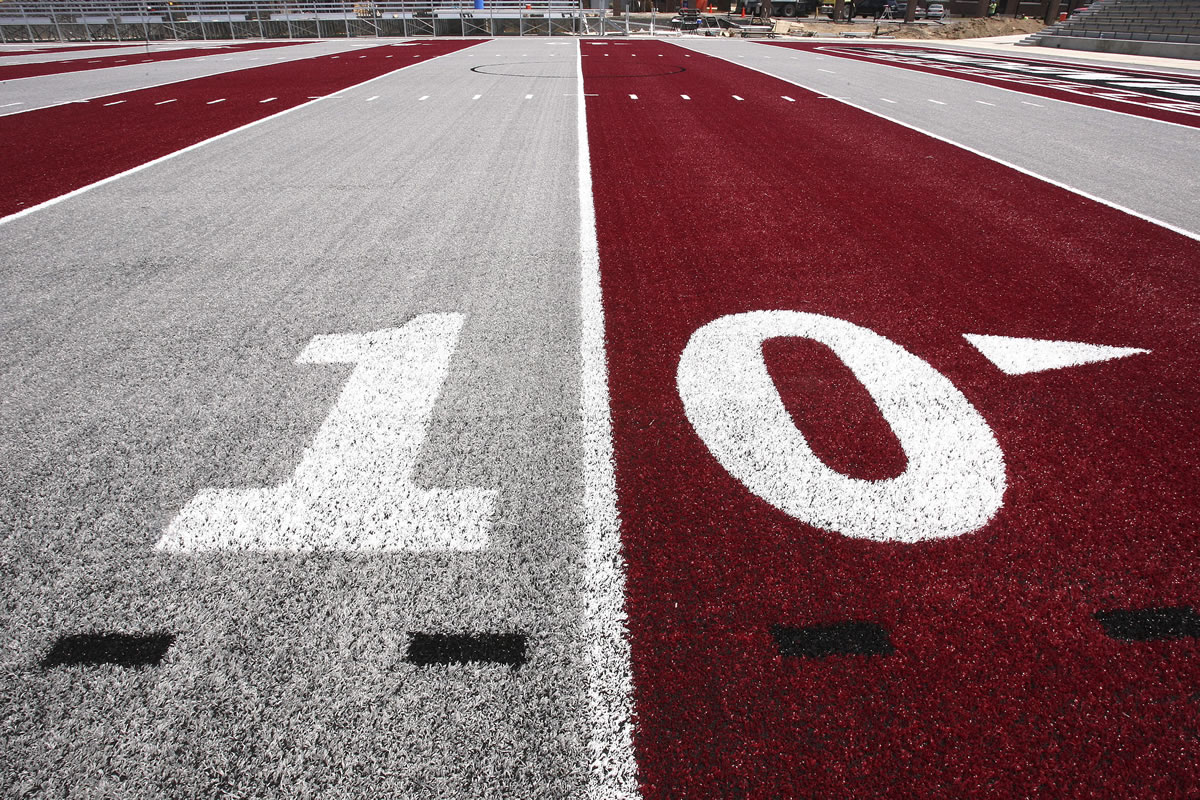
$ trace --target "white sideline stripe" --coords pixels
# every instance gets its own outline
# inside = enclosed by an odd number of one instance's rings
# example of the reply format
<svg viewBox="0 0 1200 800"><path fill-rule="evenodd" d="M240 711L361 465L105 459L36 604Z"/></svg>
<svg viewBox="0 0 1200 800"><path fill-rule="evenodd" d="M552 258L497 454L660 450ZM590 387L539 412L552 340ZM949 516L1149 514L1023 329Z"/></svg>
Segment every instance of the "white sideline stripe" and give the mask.
<svg viewBox="0 0 1200 800"><path fill-rule="evenodd" d="M108 177L0 218L0 226L40 210L57 204L96 188L115 181L232 135L314 104L326 98L322 97L288 108L180 149ZM346 90L358 88L388 76L403 68L398 68L345 88ZM451 54L443 54L430 57L428 62Z"/></svg>
<svg viewBox="0 0 1200 800"><path fill-rule="evenodd" d="M208 105L224 102L226 101L226 98L221 98L210 101L209 101L205 104L210 104Z"/></svg>
<svg viewBox="0 0 1200 800"><path fill-rule="evenodd" d="M632 689L631 662L624 609L625 565L620 546L620 524L617 511L602 299L582 68L582 41L577 41L576 63L578 72L577 127L581 276L581 388L580 403L583 434L583 496L585 523L584 611L582 624L588 670L588 703L590 722L588 800L632 800L638 797L637 769L632 747Z"/></svg>
<svg viewBox="0 0 1200 800"><path fill-rule="evenodd" d="M890 116L843 98L829 97L852 107L893 123L951 145L1062 189L1197 241L1200 241L1200 232L1192 231L1134 210L1070 185L1017 165L998 157ZM780 76L759 67L749 66L749 68L817 94L819 91L803 85L792 79ZM733 63L723 56L713 56Z"/></svg>

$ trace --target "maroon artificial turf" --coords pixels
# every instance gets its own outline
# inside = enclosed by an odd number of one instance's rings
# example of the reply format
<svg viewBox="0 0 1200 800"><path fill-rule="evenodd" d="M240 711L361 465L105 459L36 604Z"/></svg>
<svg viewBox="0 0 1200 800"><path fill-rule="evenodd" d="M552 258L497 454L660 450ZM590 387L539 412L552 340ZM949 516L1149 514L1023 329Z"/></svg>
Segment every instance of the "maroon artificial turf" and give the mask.
<svg viewBox="0 0 1200 800"><path fill-rule="evenodd" d="M11 51L0 49L0 57L35 55L50 53L91 50L101 50L107 48L134 47L144 45L144 42L132 42L119 43L115 42L111 43L39 48Z"/></svg>
<svg viewBox="0 0 1200 800"><path fill-rule="evenodd" d="M970 64L935 63L909 59L883 58L881 51L902 51L916 56L923 52L945 54L950 51L899 45L871 46L793 42L767 42L772 46L815 52L825 55L891 66L925 73L971 81L1040 97L1074 103L1194 127L1200 127L1200 104L1185 97L1167 97L1139 91L1135 88L1099 85L1054 74L1034 75L1011 73ZM1086 65L998 56L976 52L961 52L952 54L1021 64L1036 68L1061 69L1067 74L1072 71L1081 73L1090 72L1125 75L1129 81L1169 80L1174 83L1190 84L1200 90L1200 84L1185 75L1120 69L1109 63Z"/></svg>
<svg viewBox="0 0 1200 800"><path fill-rule="evenodd" d="M0 151L0 216L11 214L264 117L379 76L478 43L472 39L387 45L242 70L1 117L0 132L6 144Z"/></svg>
<svg viewBox="0 0 1200 800"><path fill-rule="evenodd" d="M1112 639L1094 616L1099 610L1198 606L1200 439L1196 378L1200 368L1197 242L926 136L756 72L663 43L585 43L583 64L608 347L618 495L625 554L636 707L635 748L647 798L1188 797L1200 783L1200 651L1194 638L1142 642ZM1002 507L983 529L954 538L910 544L853 539L803 523L765 503L721 467L687 420L675 383L681 353L695 329L721 316L755 310L794 310L832 316L872 329L928 362L953 382L990 425L1004 454L1008 484ZM767 342L766 361L791 415L831 465L857 477L885 478L905 468L904 453L844 365L819 348ZM1027 375L1007 376L962 339L966 332L1149 348L1151 354ZM779 631L870 631L889 646L870 656L837 644L821 657L781 653Z"/></svg>
<svg viewBox="0 0 1200 800"><path fill-rule="evenodd" d="M83 59L8 65L0 65L0 81L80 71L130 66L159 61L175 60L287 46L299 43L298 42L251 42L205 47L192 46L176 49L103 56L87 60Z"/></svg>

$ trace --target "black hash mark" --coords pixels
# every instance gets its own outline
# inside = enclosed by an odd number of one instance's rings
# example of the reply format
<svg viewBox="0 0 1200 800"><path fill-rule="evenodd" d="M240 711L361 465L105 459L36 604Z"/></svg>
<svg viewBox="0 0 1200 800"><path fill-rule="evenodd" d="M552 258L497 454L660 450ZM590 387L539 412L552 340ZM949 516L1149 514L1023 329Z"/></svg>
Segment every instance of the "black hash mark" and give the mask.
<svg viewBox="0 0 1200 800"><path fill-rule="evenodd" d="M114 633L87 633L60 636L40 664L44 670L59 666L113 664L126 667L157 666L175 639L174 634L164 633L138 634Z"/></svg>
<svg viewBox="0 0 1200 800"><path fill-rule="evenodd" d="M771 632L783 656L819 658L831 655L888 655L894 652L894 648L885 629L876 623L859 621L849 621L840 623L802 627L792 627L780 625L772 626Z"/></svg>
<svg viewBox="0 0 1200 800"><path fill-rule="evenodd" d="M475 634L441 634L412 632L406 660L419 666L438 664L462 664L473 662L505 664L517 668L526 662L526 636L522 634L483 633Z"/></svg>
<svg viewBox="0 0 1200 800"><path fill-rule="evenodd" d="M1094 615L1110 638L1130 641L1150 641L1191 637L1200 637L1200 618L1190 606L1136 609L1119 609L1099 612Z"/></svg>

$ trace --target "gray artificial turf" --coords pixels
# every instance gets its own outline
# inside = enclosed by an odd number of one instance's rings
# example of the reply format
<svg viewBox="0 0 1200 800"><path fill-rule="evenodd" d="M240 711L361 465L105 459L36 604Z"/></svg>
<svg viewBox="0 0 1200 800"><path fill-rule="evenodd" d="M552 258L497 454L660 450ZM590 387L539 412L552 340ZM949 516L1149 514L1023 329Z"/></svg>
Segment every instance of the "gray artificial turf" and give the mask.
<svg viewBox="0 0 1200 800"><path fill-rule="evenodd" d="M0 795L50 797L575 797L585 791L587 725L579 592L583 547L578 393L579 265L573 80L479 75L468 67L538 51L541 61L574 59L573 42L498 41L408 70L262 125L7 225L0 236L0 534ZM488 549L472 553L162 554L152 548L174 514L201 489L271 486L287 478L336 399L351 365L297 365L294 360L314 335L396 328L421 313L459 311L467 316L415 478L424 487L498 489L498 513ZM158 667L38 666L59 635L101 630L170 631L176 639ZM404 660L410 632L517 631L529 636L525 665L415 665Z"/></svg>

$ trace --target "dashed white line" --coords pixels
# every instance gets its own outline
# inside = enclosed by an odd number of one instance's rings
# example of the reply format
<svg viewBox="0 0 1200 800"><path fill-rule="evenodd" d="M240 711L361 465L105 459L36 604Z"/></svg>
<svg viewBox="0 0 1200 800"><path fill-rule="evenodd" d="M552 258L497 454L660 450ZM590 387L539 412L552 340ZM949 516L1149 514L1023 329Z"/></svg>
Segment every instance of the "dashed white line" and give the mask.
<svg viewBox="0 0 1200 800"><path fill-rule="evenodd" d="M732 95L732 98L737 101L743 101L744 99L743 97L736 95Z"/></svg>
<svg viewBox="0 0 1200 800"><path fill-rule="evenodd" d="M638 96L635 94L630 94L629 97L632 100L637 100Z"/></svg>
<svg viewBox="0 0 1200 800"><path fill-rule="evenodd" d="M177 101L177 99L170 99L162 101L160 101L153 104L155 105L162 105L172 103Z"/></svg>
<svg viewBox="0 0 1200 800"><path fill-rule="evenodd" d="M684 100L689 100L691 99L689 95L685 94L681 94L680 97Z"/></svg>
<svg viewBox="0 0 1200 800"><path fill-rule="evenodd" d="M785 101L792 102L796 102L795 99L789 96L783 95L785 96L781 96Z"/></svg>
<svg viewBox="0 0 1200 800"><path fill-rule="evenodd" d="M818 68L818 71L830 74L836 74L834 71L821 68Z"/></svg>
<svg viewBox="0 0 1200 800"><path fill-rule="evenodd" d="M374 96L367 98L365 102L371 102L376 100L380 97L378 96Z"/></svg>
<svg viewBox="0 0 1200 800"><path fill-rule="evenodd" d="M976 100L975 102L986 106L990 106L994 107L996 105L995 104L988 102L980 100Z"/></svg>
<svg viewBox="0 0 1200 800"><path fill-rule="evenodd" d="M531 94L526 94L525 97L526 101L527 100L533 99L533 95Z"/></svg>
<svg viewBox="0 0 1200 800"><path fill-rule="evenodd" d="M429 99L430 96L426 95L427 96L422 96L418 98L419 101L423 101Z"/></svg>
<svg viewBox="0 0 1200 800"><path fill-rule="evenodd" d="M207 101L206 105L207 104L211 105L213 104L217 104L223 102L225 102L226 98L221 98L210 101Z"/></svg>
<svg viewBox="0 0 1200 800"><path fill-rule="evenodd" d="M271 97L258 101L261 103L259 104L267 103L271 102L279 98L276 97Z"/></svg>
<svg viewBox="0 0 1200 800"><path fill-rule="evenodd" d="M1027 105L1041 108L1044 107L1043 105L1031 102L1025 101L1021 101L1021 103Z"/></svg>
<svg viewBox="0 0 1200 800"><path fill-rule="evenodd" d="M477 100L481 98L482 96L481 94L477 94L472 97L472 100Z"/></svg>
<svg viewBox="0 0 1200 800"><path fill-rule="evenodd" d="M946 105L946 103L938 100L932 99L928 99L928 102L940 105Z"/></svg>
<svg viewBox="0 0 1200 800"><path fill-rule="evenodd" d="M1 108L24 104L20 101L12 102L0 105ZM123 100L118 102L124 102Z"/></svg>
<svg viewBox="0 0 1200 800"><path fill-rule="evenodd" d="M125 100L117 100L119 101L114 101L102 104L105 106L112 106L124 103L127 101Z"/></svg>

